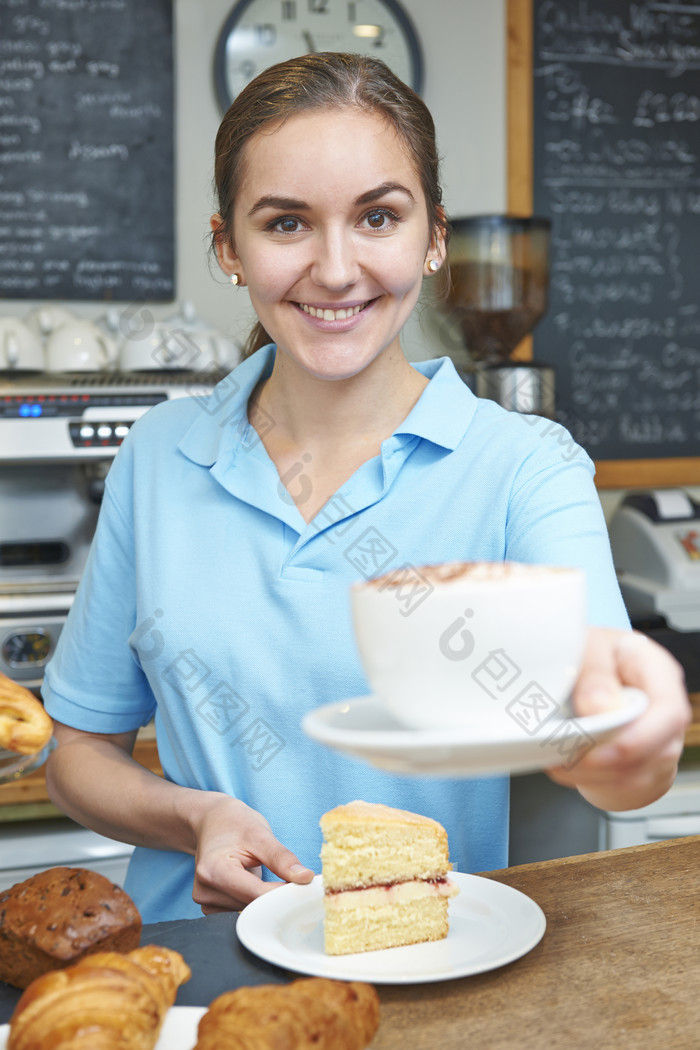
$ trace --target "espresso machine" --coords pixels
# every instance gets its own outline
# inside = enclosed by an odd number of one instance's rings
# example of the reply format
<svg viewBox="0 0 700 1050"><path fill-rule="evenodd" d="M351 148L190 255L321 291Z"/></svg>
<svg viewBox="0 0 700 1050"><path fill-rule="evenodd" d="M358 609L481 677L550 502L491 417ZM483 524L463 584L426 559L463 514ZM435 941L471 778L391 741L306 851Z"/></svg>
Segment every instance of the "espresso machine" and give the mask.
<svg viewBox="0 0 700 1050"><path fill-rule="evenodd" d="M532 361L511 360L512 353L525 336L529 334L546 311L548 305L550 220L538 217L519 217L504 215L479 215L452 220L453 235L449 247L449 287L443 287L443 297L447 311L442 325L446 342L458 332L464 341L470 360L464 377L478 396L490 398L510 410L537 414L554 418L554 368Z"/></svg>
<svg viewBox="0 0 700 1050"><path fill-rule="evenodd" d="M51 658L83 570L95 530L106 477L113 458L134 421L155 404L183 396L206 397L214 386L214 378L182 370L125 374L0 375L0 671L38 694L46 663Z"/></svg>

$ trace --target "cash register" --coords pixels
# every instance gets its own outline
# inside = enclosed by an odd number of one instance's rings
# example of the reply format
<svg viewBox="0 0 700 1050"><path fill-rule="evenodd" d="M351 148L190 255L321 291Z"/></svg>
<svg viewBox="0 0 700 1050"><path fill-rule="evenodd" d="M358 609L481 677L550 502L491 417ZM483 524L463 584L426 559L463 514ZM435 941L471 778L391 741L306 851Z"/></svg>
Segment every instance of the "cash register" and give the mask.
<svg viewBox="0 0 700 1050"><path fill-rule="evenodd" d="M614 562L621 590L633 627L644 632L671 651L685 669L688 691L700 691L700 504L682 489L665 489L628 493L610 520L609 530Z"/></svg>

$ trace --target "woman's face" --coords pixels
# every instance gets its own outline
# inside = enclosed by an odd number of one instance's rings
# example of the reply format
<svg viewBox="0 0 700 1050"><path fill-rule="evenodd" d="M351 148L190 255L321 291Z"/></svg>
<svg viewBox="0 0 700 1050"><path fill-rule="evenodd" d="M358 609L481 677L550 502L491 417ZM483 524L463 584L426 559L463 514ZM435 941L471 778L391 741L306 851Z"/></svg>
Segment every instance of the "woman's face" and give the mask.
<svg viewBox="0 0 700 1050"><path fill-rule="evenodd" d="M419 297L428 257L442 260L443 244L432 238L424 195L412 162L391 125L377 115L359 109L310 111L296 115L280 125L257 132L245 147L242 183L234 206L233 246L221 248L220 260L226 272L236 272L249 289L251 300L259 319L282 353L307 373L323 379L346 379L360 372L381 355L399 350L398 335Z"/></svg>

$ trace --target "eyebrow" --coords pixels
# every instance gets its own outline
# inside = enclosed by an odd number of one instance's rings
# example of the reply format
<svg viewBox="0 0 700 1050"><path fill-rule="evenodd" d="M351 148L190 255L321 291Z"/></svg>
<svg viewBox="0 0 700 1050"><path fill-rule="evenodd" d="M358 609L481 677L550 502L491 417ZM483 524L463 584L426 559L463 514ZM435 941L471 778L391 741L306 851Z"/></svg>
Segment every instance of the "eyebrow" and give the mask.
<svg viewBox="0 0 700 1050"><path fill-rule="evenodd" d="M388 181L369 191L363 194L356 199L355 204L359 205L371 203L380 198L393 192L400 192L406 195L412 203L415 203L415 198L409 189L402 184L392 181Z"/></svg>
<svg viewBox="0 0 700 1050"><path fill-rule="evenodd" d="M279 210L300 211L309 210L310 206L305 202L297 199L273 195L267 195L258 199L248 213L249 217L261 210L267 208L273 208ZM388 181L360 195L355 201L355 205L362 205L371 203L393 192L400 192L405 194L413 204L416 200L410 190L401 183Z"/></svg>

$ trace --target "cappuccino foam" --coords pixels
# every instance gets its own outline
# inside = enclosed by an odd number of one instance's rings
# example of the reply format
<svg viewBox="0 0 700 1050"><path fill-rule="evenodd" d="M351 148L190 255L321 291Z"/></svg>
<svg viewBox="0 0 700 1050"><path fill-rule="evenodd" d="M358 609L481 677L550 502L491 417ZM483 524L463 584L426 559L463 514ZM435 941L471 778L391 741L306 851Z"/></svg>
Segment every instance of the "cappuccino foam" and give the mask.
<svg viewBox="0 0 700 1050"><path fill-rule="evenodd" d="M380 590L403 586L412 577L437 586L454 583L463 580L470 582L530 582L550 579L555 575L572 571L565 568L508 561L498 562L476 561L472 562L460 561L441 563L393 570L354 586L375 588Z"/></svg>

